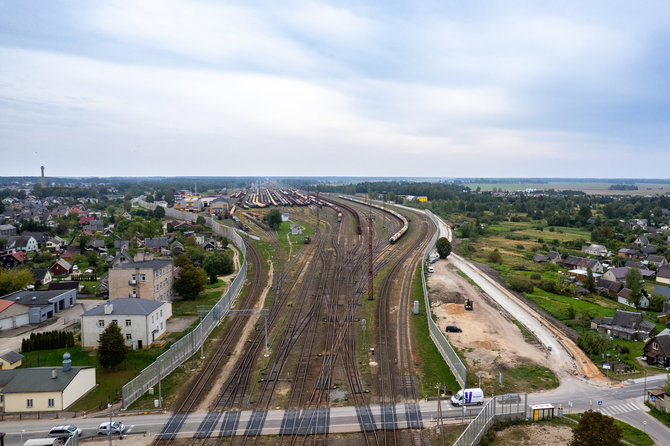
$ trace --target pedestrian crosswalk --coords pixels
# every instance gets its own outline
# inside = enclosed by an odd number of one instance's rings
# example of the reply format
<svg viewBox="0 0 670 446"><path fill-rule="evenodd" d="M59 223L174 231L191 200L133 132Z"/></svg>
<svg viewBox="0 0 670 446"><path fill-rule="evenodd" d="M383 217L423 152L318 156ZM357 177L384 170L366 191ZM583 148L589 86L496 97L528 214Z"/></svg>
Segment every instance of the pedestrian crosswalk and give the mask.
<svg viewBox="0 0 670 446"><path fill-rule="evenodd" d="M636 404L629 402L611 406L604 406L600 408L600 412L606 415L611 416L615 416L624 413L633 411L641 409Z"/></svg>

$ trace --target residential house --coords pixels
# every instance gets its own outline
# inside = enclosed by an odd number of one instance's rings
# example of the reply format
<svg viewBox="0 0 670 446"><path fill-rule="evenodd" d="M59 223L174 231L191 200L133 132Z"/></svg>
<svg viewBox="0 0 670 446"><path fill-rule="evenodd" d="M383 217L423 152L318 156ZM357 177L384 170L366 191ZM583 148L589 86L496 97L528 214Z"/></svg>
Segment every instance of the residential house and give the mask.
<svg viewBox="0 0 670 446"><path fill-rule="evenodd" d="M19 353L15 351L8 351L0 356L0 370L8 370L15 369L21 366L22 360L24 356Z"/></svg>
<svg viewBox="0 0 670 446"><path fill-rule="evenodd" d="M658 249L656 245L650 244L648 245L640 248L640 253L646 256L647 256L656 254Z"/></svg>
<svg viewBox="0 0 670 446"><path fill-rule="evenodd" d="M15 328L27 325L30 323L29 315L30 309L28 306L12 301L0 299L0 330L3 330Z"/></svg>
<svg viewBox="0 0 670 446"><path fill-rule="evenodd" d="M22 234L24 236L30 236L34 238L39 246L43 245L49 240L50 236L47 232L27 232Z"/></svg>
<svg viewBox="0 0 670 446"><path fill-rule="evenodd" d="M8 237L17 235L17 231L16 227L10 224L4 224L0 225L0 238L4 238L6 239Z"/></svg>
<svg viewBox="0 0 670 446"><path fill-rule="evenodd" d="M54 276L66 276L72 273L72 265L61 256L51 268L49 268L50 273Z"/></svg>
<svg viewBox="0 0 670 446"><path fill-rule="evenodd" d="M643 349L643 359L650 365L657 365L663 367L670 367L670 329L665 329L660 333L647 341Z"/></svg>
<svg viewBox="0 0 670 446"><path fill-rule="evenodd" d="M36 269L32 269L31 271L33 275L35 285L38 286L48 285L52 280L52 276L49 270L45 268L38 268Z"/></svg>
<svg viewBox="0 0 670 446"><path fill-rule="evenodd" d="M6 239L5 249L11 252L23 251L26 252L36 252L39 250L39 246L37 242L34 237L30 236L11 236Z"/></svg>
<svg viewBox="0 0 670 446"><path fill-rule="evenodd" d="M618 251L617 255L619 258L630 259L639 259L640 255L640 252L636 249L626 248L622 248Z"/></svg>
<svg viewBox="0 0 670 446"><path fill-rule="evenodd" d="M608 251L606 247L602 245L594 244L589 245L582 248L582 252L583 252L590 255L604 257L608 256Z"/></svg>
<svg viewBox="0 0 670 446"><path fill-rule="evenodd" d="M670 265L666 265L658 269L656 276L656 281L660 283L669 284L670 284Z"/></svg>
<svg viewBox="0 0 670 446"><path fill-rule="evenodd" d="M114 247L117 251L125 251L129 250L130 244L129 240L115 240L114 243Z"/></svg>
<svg viewBox="0 0 670 446"><path fill-rule="evenodd" d="M75 305L77 297L75 290L30 290L26 291L19 291L0 297L1 299L28 306L29 307L29 322L32 324L37 324L50 319L60 312Z"/></svg>
<svg viewBox="0 0 670 446"><path fill-rule="evenodd" d="M172 259L157 258L152 260L138 261L126 263L122 263L109 270L109 285L110 297L114 298L121 297L129 297L160 301L171 301L173 296L172 288L173 282L173 263Z"/></svg>
<svg viewBox="0 0 670 446"><path fill-rule="evenodd" d="M638 313L616 309L615 316L603 318L601 322L595 324L599 332L605 332L610 335L614 335L626 340L642 340L647 338L651 335L655 328L655 324L651 322L643 320L642 315Z"/></svg>
<svg viewBox="0 0 670 446"><path fill-rule="evenodd" d="M578 268L579 264L582 260L582 258L580 257L575 256L571 255L568 255L563 261L563 265L565 268L572 269Z"/></svg>
<svg viewBox="0 0 670 446"><path fill-rule="evenodd" d="M86 225L95 220L95 217L90 215L86 216L80 216L79 219L79 225L82 226Z"/></svg>
<svg viewBox="0 0 670 446"><path fill-rule="evenodd" d="M99 337L106 327L113 323L117 324L124 334L125 344L129 347L140 349L158 345L166 334L167 320L172 314L172 303L152 300L129 298L118 298L97 306L83 313L81 320L82 346L85 350L99 347Z"/></svg>
<svg viewBox="0 0 670 446"><path fill-rule="evenodd" d="M67 246L67 242L63 239L57 236L55 236L46 241L46 247L50 252L58 251L63 248Z"/></svg>
<svg viewBox="0 0 670 446"><path fill-rule="evenodd" d="M640 237L639 235L633 243L639 246L646 246L650 243L648 238L646 236L642 235Z"/></svg>
<svg viewBox="0 0 670 446"><path fill-rule="evenodd" d="M617 301L622 304L633 308L637 308L635 304L629 300L631 289L625 288L621 289L617 295L618 297ZM638 307L645 309L649 307L650 302L647 296L643 294L640 299Z"/></svg>
<svg viewBox="0 0 670 446"><path fill-rule="evenodd" d="M161 252L161 248L166 248L169 246L168 237L158 237L156 238L146 238L144 242L145 242L145 249L149 250L152 252Z"/></svg>
<svg viewBox="0 0 670 446"><path fill-rule="evenodd" d="M670 303L670 287L662 286L661 287L660 285L655 287L651 295L655 294L659 294L663 295Z"/></svg>
<svg viewBox="0 0 670 446"><path fill-rule="evenodd" d="M207 241L206 241L200 245L204 250L210 252L218 249L218 247L215 241L213 240L209 240Z"/></svg>
<svg viewBox="0 0 670 446"><path fill-rule="evenodd" d="M170 245L171 255L176 256L176 255L184 253L184 247L182 243L181 243L177 240L176 240Z"/></svg>
<svg viewBox="0 0 670 446"><path fill-rule="evenodd" d="M58 368L50 367L22 368L7 370L0 370L0 412L15 413L54 411L64 411L96 386L95 366L75 367L71 365L70 354L66 352L63 356L63 366Z"/></svg>
<svg viewBox="0 0 670 446"><path fill-rule="evenodd" d="M602 274L604 270L602 263L596 259L590 258L584 258L579 261L577 268L585 270L591 269L593 273L597 273Z"/></svg>
<svg viewBox="0 0 670 446"><path fill-rule="evenodd" d="M603 278L607 280L612 281L624 282L627 274L630 268L628 267L616 267L610 269L603 274Z"/></svg>
<svg viewBox="0 0 670 446"><path fill-rule="evenodd" d="M652 264L658 268L668 265L668 263L665 257L658 255L649 255L647 259L648 263Z"/></svg>
<svg viewBox="0 0 670 446"><path fill-rule="evenodd" d="M545 263L549 262L549 258L548 256L543 254L538 253L534 255L533 260L534 262L541 263Z"/></svg>
<svg viewBox="0 0 670 446"><path fill-rule="evenodd" d="M608 280L601 277L596 279L596 291L602 295L606 295L610 297L615 298L620 290L623 288L623 284L621 282Z"/></svg>
<svg viewBox="0 0 670 446"><path fill-rule="evenodd" d="M107 254L107 249L105 245L105 240L96 239L95 240L91 240L87 245L87 249L95 250L99 255L103 255Z"/></svg>
<svg viewBox="0 0 670 446"><path fill-rule="evenodd" d="M547 257L548 257L550 262L556 264L561 262L562 261L562 257L561 256L558 252L554 251L550 251L547 253Z"/></svg>
<svg viewBox="0 0 670 446"><path fill-rule="evenodd" d="M27 254L22 251L15 252L1 255L0 256L0 266L9 269L13 269L17 267L26 263L27 261Z"/></svg>
<svg viewBox="0 0 670 446"><path fill-rule="evenodd" d="M94 219L84 226L83 229L87 230L93 233L98 232L100 232L104 230L104 222L101 220Z"/></svg>

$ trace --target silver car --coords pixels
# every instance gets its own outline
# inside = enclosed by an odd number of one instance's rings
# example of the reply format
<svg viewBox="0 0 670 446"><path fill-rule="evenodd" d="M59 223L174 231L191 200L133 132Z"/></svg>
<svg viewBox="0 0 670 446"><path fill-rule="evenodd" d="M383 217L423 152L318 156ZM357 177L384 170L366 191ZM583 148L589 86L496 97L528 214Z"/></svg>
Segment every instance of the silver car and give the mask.
<svg viewBox="0 0 670 446"><path fill-rule="evenodd" d="M110 431L113 434L117 434L122 435L126 428L124 424L120 422L112 421L110 429L110 422L104 422L99 425L98 430L98 435L109 435Z"/></svg>
<svg viewBox="0 0 670 446"><path fill-rule="evenodd" d="M52 438L67 438L75 435L79 437L82 433L81 429L75 426L71 425L63 425L59 426L56 426L51 429L48 436Z"/></svg>

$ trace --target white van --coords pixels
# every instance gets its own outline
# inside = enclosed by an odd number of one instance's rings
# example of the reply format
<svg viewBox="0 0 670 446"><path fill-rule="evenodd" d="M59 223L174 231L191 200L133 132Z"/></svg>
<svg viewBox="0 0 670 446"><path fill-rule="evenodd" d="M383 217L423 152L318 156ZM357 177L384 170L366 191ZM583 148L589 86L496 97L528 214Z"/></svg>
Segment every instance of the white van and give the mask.
<svg viewBox="0 0 670 446"><path fill-rule="evenodd" d="M482 389L478 388L472 388L468 389L463 389L458 391L457 394L453 395L451 399L452 405L456 406L471 405L477 404L478 405L482 405L484 401L484 395Z"/></svg>
<svg viewBox="0 0 670 446"><path fill-rule="evenodd" d="M431 266L428 267L428 272L431 273L435 272L434 271L434 268Z"/></svg>

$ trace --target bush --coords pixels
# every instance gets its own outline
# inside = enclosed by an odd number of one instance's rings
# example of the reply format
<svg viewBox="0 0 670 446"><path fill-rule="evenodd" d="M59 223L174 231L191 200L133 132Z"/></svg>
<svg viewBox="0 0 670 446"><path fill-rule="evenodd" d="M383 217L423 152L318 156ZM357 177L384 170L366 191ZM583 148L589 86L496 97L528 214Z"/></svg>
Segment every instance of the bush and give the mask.
<svg viewBox="0 0 670 446"><path fill-rule="evenodd" d="M487 254L487 260L492 263L495 263L502 264L502 256L497 248Z"/></svg>
<svg viewBox="0 0 670 446"><path fill-rule="evenodd" d="M554 293L556 292L556 283L554 280L544 279L545 280L541 280L539 287L541 289L547 292Z"/></svg>
<svg viewBox="0 0 670 446"><path fill-rule="evenodd" d="M517 243L516 248L520 250L524 250L525 248L523 244L518 244Z"/></svg>
<svg viewBox="0 0 670 446"><path fill-rule="evenodd" d="M508 281L509 288L515 291L520 292L532 293L534 289L534 286L532 282L524 277L514 276L516 277L511 277Z"/></svg>
<svg viewBox="0 0 670 446"><path fill-rule="evenodd" d="M540 281L542 279L541 274L537 273L533 273L530 275L530 279L536 281Z"/></svg>

